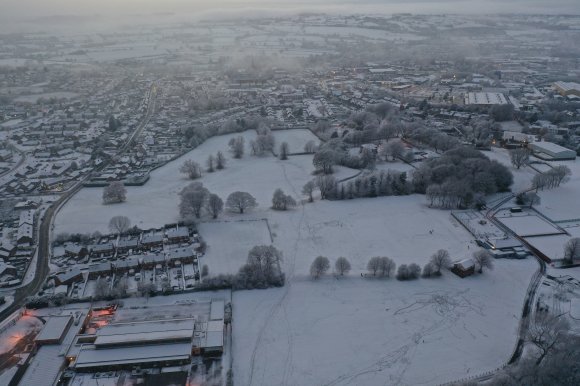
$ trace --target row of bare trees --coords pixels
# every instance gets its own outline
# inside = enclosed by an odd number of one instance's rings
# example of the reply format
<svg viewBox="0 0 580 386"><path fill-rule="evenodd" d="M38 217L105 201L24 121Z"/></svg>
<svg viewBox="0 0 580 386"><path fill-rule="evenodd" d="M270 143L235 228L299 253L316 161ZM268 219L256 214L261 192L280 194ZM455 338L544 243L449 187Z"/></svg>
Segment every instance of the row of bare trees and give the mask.
<svg viewBox="0 0 580 386"><path fill-rule="evenodd" d="M310 273L313 278L317 279L324 275L330 268L330 262L328 258L324 256L317 256L314 260L310 268ZM349 273L351 269L351 265L349 261L344 257L339 257L335 262L335 267L336 273L342 276Z"/></svg>
<svg viewBox="0 0 580 386"><path fill-rule="evenodd" d="M204 213L209 213L214 220L223 212L224 207L230 211L242 214L247 210L257 206L256 200L253 196L246 192L237 191L230 194L227 198L225 205L223 201L217 194L211 193L205 188L201 182L192 182L181 190L180 194L180 201L179 208L181 219L190 220L194 218L200 219Z"/></svg>
<svg viewBox="0 0 580 386"><path fill-rule="evenodd" d="M421 276L426 278L433 277L438 277L442 275L442 270L450 268L452 264L448 250L440 249L431 256L428 263L424 265L423 270L419 265L414 263L401 265L397 268L396 264L391 258L384 256L377 256L370 258L367 264L368 277L388 278L394 275L396 270L396 278L403 281L416 279ZM330 262L328 258L323 256L318 256L313 261L310 268L310 273L313 278L317 279L327 273L330 268ZM493 259L490 253L485 250L480 250L473 253L473 258L479 273L483 273L483 268L493 269ZM349 261L344 257L339 257L335 263L335 272L341 276L348 273L351 269Z"/></svg>
<svg viewBox="0 0 580 386"><path fill-rule="evenodd" d="M569 180L571 174L571 170L567 166L563 165L559 165L554 167L548 171L540 174L535 175L532 181L532 187L537 190L552 189L558 187Z"/></svg>

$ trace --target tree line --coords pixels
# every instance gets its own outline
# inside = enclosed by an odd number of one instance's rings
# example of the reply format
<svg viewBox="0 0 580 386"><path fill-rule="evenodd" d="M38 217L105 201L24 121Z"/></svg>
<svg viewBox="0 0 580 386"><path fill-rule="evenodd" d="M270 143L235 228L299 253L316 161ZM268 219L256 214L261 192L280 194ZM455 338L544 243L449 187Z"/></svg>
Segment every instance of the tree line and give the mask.
<svg viewBox="0 0 580 386"><path fill-rule="evenodd" d="M442 275L442 270L451 268L452 264L448 250L440 249L431 256L426 264L421 268L417 263L403 264L397 267L396 263L391 258L384 256L377 256L370 258L366 266L367 274L360 274L364 277L383 278L396 277L396 279L401 281L414 280L420 277L427 278L438 277ZM318 256L312 262L310 268L310 274L312 278L318 279L327 273L331 267L330 260L324 256ZM479 273L483 273L483 268L493 269L493 258L489 252L483 249L473 252L473 259ZM347 258L343 257L339 257L335 262L334 267L337 275L343 276L349 273L351 269L351 265Z"/></svg>

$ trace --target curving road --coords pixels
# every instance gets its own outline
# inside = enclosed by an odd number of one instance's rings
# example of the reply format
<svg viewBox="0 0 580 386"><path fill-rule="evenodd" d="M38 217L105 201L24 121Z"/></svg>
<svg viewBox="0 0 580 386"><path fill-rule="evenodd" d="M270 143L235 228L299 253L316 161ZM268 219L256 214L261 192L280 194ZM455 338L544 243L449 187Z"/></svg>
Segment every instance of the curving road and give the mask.
<svg viewBox="0 0 580 386"><path fill-rule="evenodd" d="M0 322L19 309L24 306L27 297L31 296L39 292L46 278L50 272L49 268L50 244L50 233L53 219L63 205L71 198L82 188L85 181L91 178L94 172L100 171L107 167L110 162L109 160L96 168L90 173L77 182L74 186L59 197L59 199L52 203L42 216L38 236L37 261L35 276L31 282L19 288L15 291L14 300L12 304L0 312ZM132 144L134 140L141 133L153 114L155 109L155 101L157 93L157 87L155 83L151 86L149 101L147 111L143 119L124 145L120 149L116 155L121 155Z"/></svg>
<svg viewBox="0 0 580 386"><path fill-rule="evenodd" d="M538 270L535 273L528 287L522 311L518 334L518 341L513 353L508 362L508 364L516 363L520 358L523 351L526 336L529 329L530 321L529 315L533 309L533 303L538 289L546 272L546 263L542 257L537 254L533 248L528 248L539 264ZM524 239L516 234L509 228L495 218L495 215L501 207L518 195L513 193L503 199L486 213L486 218L507 235L517 239L524 245L529 246L528 242ZM534 188L530 188L518 193L519 194L534 191Z"/></svg>

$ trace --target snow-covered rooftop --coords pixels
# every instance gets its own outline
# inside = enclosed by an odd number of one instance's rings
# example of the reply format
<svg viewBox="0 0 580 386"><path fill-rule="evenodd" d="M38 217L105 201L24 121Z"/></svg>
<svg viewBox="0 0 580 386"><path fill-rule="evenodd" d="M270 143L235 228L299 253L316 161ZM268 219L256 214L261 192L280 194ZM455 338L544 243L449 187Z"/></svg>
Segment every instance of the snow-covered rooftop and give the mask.
<svg viewBox="0 0 580 386"><path fill-rule="evenodd" d="M73 318L70 314L65 316L53 316L49 317L47 322L40 333L35 340L38 341L56 340L56 341L60 340L67 331Z"/></svg>
<svg viewBox="0 0 580 386"><path fill-rule="evenodd" d="M83 346L77 358L74 366L78 369L125 364L145 364L153 362L183 360L189 359L191 354L191 343L177 343L173 344L162 344L146 346L138 346L117 348L105 349L98 349L93 345L87 345Z"/></svg>

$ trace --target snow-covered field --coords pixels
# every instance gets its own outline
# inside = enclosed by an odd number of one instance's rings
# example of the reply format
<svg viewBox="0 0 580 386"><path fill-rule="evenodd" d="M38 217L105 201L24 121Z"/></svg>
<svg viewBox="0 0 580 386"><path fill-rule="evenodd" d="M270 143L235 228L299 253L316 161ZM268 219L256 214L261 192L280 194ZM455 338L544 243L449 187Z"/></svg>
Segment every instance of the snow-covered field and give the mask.
<svg viewBox="0 0 580 386"><path fill-rule="evenodd" d="M259 219L254 221L241 221L213 222L203 223L199 225L198 229L203 238L207 243L208 247L205 255L200 260L200 265L208 265L210 275L219 274L232 274L237 273L239 269L246 261L248 252L254 245L269 245L271 241L266 221Z"/></svg>
<svg viewBox="0 0 580 386"><path fill-rule="evenodd" d="M235 272L246 260L248 251L253 245L273 243L283 254L283 266L288 285L279 289L237 292L234 296L234 375L239 385L306 384L327 385L356 384L436 384L496 368L508 358L516 340L516 331L526 289L537 264L531 259L520 261L496 261L496 270L462 280L448 272L440 279L422 279L413 282L361 279L370 256L389 256L398 264L418 263L423 266L437 249L448 249L453 260L466 258L476 249L470 234L445 211L427 208L424 196L418 195L337 201L303 202L289 211L279 212L270 209L272 193L278 187L299 199L302 186L312 178L312 155L292 156L287 162L271 157L254 157L247 155L241 160L229 159L226 170L204 175L199 181L223 198L235 190L247 191L256 197L260 207L244 215L224 214L215 223L206 218L200 225L200 233L208 243L208 251L201 264L209 264L210 275ZM127 203L108 206L101 205L102 189L83 189L60 212L55 222L55 233L105 231L110 217L121 214L130 217L133 223L144 228L177 221L178 192L189 183L178 171L184 159L192 159L203 165L209 154L227 150L230 135L211 139L182 158L156 170L145 187L128 187ZM330 276L314 282L308 276L310 264L317 255L327 256L333 265L338 256L346 256L352 265L351 276L338 280ZM283 132L288 141L306 142L312 133ZM337 168L336 178L343 178L357 174L353 169ZM529 185L530 173L521 171L521 185ZM255 132L245 132L246 143L255 136Z"/></svg>
<svg viewBox="0 0 580 386"><path fill-rule="evenodd" d="M192 159L204 167L208 155L222 151L228 159L226 169L212 173L205 173L203 177L197 181L202 182L211 192L216 193L225 201L229 194L235 191L247 191L255 197L259 206L250 216L261 218L265 216L261 212L269 211L272 195L275 189L281 188L288 194L295 196L297 200L302 198L300 191L303 185L313 177L312 155L293 156L288 160L282 161L270 156L256 157L246 154L242 160L231 159L227 151L229 139L240 134L235 134L212 138L182 157L152 172L150 181L142 187L127 187L127 199L125 203L106 206L102 204L102 188L84 188L64 206L55 219L55 234L62 232L72 232L91 233L97 230L106 233L109 219L116 215L124 215L129 217L134 225L144 228L161 226L178 220L178 194L182 188L192 182L178 171L184 160ZM335 176L340 179L356 174L356 170L337 166ZM257 135L252 130L242 134L246 140L246 144ZM241 216L226 214L224 218L237 219Z"/></svg>
<svg viewBox="0 0 580 386"><path fill-rule="evenodd" d="M496 369L510 356L516 341L518 323L525 292L536 263L529 259L524 261L497 260L495 270L479 276L461 279L447 272L443 278L405 282L362 279L356 275L338 280L330 277L315 281L308 279L296 280L286 288L261 291L243 291L234 293L234 374L237 385L432 385Z"/></svg>
<svg viewBox="0 0 580 386"><path fill-rule="evenodd" d="M423 196L414 195L398 197L385 197L339 201L318 201L312 204L305 204L304 210L295 209L290 212L273 212L269 217L275 244L283 250L287 259L288 270L294 270L296 275L307 275L312 261L318 255L327 256L331 261L340 256L348 257L355 272L364 271L369 258L373 256L389 256L399 263L417 263L422 265L428 261L429 256L439 249L447 249L454 260L464 258L473 246L470 234L445 211L434 210L426 207Z"/></svg>
<svg viewBox="0 0 580 386"><path fill-rule="evenodd" d="M295 129L293 130L282 130L272 131L276 141L276 153L280 152L279 151L279 145L283 142L287 142L289 146L289 153L300 153L304 152L304 148L305 144L309 141L314 141L315 145L320 145L320 140L310 131L306 129Z"/></svg>
<svg viewBox="0 0 580 386"><path fill-rule="evenodd" d="M580 194L580 160L574 161L565 161L552 164L557 165L565 165L569 167L572 172L570 180L559 187L555 189L551 190L540 191L539 193L541 200L540 204L536 206L541 212L554 221L568 220L573 219L580 219L580 206L578 203L578 198Z"/></svg>
<svg viewBox="0 0 580 386"><path fill-rule="evenodd" d="M569 236L565 235L554 235L552 236L534 237L530 237L526 238L526 241L539 250L551 259L562 259L564 256L564 247L570 238Z"/></svg>
<svg viewBox="0 0 580 386"><path fill-rule="evenodd" d="M505 165L512 173L514 177L514 182L512 186L512 192L519 192L527 189L531 187L531 181L537 173L532 169L528 167L524 167L520 169L516 169L512 166L508 150L501 148L492 148L492 151L483 152L486 156L492 160L496 160L501 163Z"/></svg>
<svg viewBox="0 0 580 386"><path fill-rule="evenodd" d="M497 217L499 220L518 235L521 236L547 235L554 234L560 234L562 232L547 221L540 217L533 215L527 215L523 216Z"/></svg>

